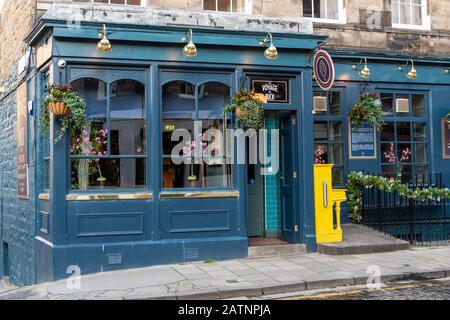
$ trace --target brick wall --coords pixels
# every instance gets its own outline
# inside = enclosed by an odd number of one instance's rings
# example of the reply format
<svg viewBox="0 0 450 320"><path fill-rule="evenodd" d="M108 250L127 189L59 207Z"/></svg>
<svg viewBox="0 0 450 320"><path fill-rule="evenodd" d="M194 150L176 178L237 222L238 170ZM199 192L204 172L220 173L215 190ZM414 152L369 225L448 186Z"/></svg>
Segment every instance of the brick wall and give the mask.
<svg viewBox="0 0 450 320"><path fill-rule="evenodd" d="M30 180L30 200L18 200L17 195L17 122L16 89L23 79L25 74L18 75L18 62L27 49L23 40L30 30L34 22L35 17L34 0L7 0L1 10L0 43L0 87L4 88L4 93L0 93L0 237L0 257L3 257L2 247L3 242L7 242L9 246L10 276L12 282L21 285L34 283L34 263L35 207L34 197L35 193L33 181L34 173L34 161L30 162L29 172ZM0 259L0 277L3 273L3 259Z"/></svg>

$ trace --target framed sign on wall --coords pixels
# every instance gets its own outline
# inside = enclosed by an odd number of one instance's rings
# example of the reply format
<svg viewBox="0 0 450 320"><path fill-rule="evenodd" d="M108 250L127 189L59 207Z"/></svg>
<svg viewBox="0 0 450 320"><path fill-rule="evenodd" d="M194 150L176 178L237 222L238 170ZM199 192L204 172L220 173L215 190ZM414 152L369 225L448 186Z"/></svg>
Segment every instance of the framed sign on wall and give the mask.
<svg viewBox="0 0 450 320"><path fill-rule="evenodd" d="M348 118L348 127L349 155L349 159L354 160L360 160L377 159L377 136L376 132L375 127L367 123L362 123L360 127L356 131L352 123Z"/></svg>
<svg viewBox="0 0 450 320"><path fill-rule="evenodd" d="M443 159L450 159L450 118L446 118L442 119L442 145Z"/></svg>
<svg viewBox="0 0 450 320"><path fill-rule="evenodd" d="M27 92L27 85L25 81L16 91L17 111L17 146L18 150L17 159L17 191L19 199L29 199L28 174L27 135L28 137L27 126L28 113Z"/></svg>
<svg viewBox="0 0 450 320"><path fill-rule="evenodd" d="M264 94L266 98L268 103L289 103L289 90L288 86L290 81L268 80L252 80L252 88L255 92L259 93Z"/></svg>

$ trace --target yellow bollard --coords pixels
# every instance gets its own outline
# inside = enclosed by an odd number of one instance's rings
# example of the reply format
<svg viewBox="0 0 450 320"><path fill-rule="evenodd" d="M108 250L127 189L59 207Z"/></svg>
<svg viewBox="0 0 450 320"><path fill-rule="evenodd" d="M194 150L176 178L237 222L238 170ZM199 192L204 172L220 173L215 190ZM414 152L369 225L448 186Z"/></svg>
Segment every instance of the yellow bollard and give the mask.
<svg viewBox="0 0 450 320"><path fill-rule="evenodd" d="M314 182L315 204L315 214L316 236L316 243L342 242L342 231L340 223L341 203L347 201L346 196L346 190L342 189L332 189L332 164L318 164L314 166ZM334 208L336 213L336 228L334 227L333 218L333 212Z"/></svg>

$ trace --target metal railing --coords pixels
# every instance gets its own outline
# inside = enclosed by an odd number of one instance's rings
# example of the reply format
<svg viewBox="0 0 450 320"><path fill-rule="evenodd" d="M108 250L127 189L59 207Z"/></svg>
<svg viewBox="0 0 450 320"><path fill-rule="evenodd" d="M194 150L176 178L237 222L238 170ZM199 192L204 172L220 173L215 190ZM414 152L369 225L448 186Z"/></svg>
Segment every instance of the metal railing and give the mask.
<svg viewBox="0 0 450 320"><path fill-rule="evenodd" d="M435 198L422 201L403 197L396 192L388 192L373 188L363 190L362 205L362 224L376 230L400 239L408 241L413 245L418 244L431 244L448 243L450 240L450 215L448 214L446 206L450 204L447 199L439 199ZM411 174L401 177L401 181L412 189L432 187L437 188L446 188L442 181L442 174L438 173L428 174L429 175L417 174Z"/></svg>

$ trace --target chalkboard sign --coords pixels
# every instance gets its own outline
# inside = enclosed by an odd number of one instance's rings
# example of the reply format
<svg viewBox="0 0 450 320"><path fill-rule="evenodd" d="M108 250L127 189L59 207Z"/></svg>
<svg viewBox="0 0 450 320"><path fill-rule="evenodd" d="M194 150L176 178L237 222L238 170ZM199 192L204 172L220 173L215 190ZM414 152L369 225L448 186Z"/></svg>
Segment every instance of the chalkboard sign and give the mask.
<svg viewBox="0 0 450 320"><path fill-rule="evenodd" d="M445 159L450 159L450 119L443 119L442 122L442 139L443 157Z"/></svg>
<svg viewBox="0 0 450 320"><path fill-rule="evenodd" d="M374 126L372 126L366 123L362 123L360 127L356 131L351 121L348 121L349 125L349 159L377 159L376 131Z"/></svg>
<svg viewBox="0 0 450 320"><path fill-rule="evenodd" d="M289 103L288 81L280 81L258 80L254 80L252 84L252 89L258 93L264 94L267 99L268 103Z"/></svg>

